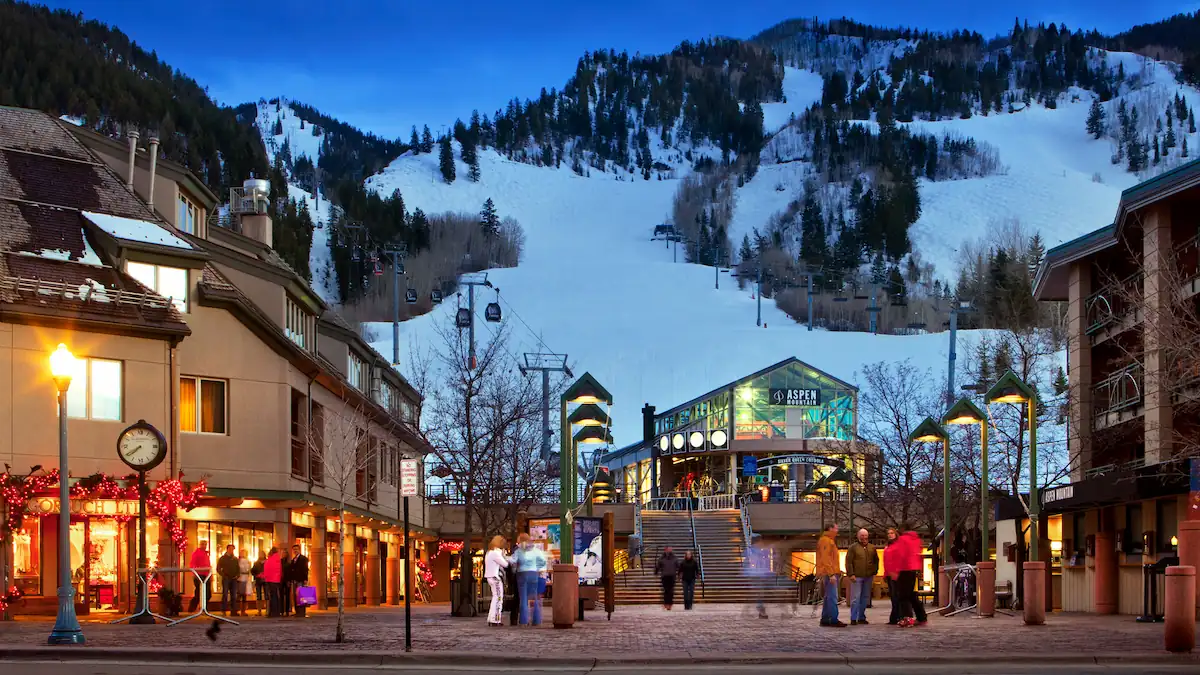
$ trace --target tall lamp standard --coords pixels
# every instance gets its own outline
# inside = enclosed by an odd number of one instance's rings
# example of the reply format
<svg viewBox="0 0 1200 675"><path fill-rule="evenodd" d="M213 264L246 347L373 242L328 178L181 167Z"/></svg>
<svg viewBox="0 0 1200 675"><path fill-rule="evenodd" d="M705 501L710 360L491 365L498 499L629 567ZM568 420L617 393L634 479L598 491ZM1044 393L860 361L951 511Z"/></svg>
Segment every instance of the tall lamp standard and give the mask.
<svg viewBox="0 0 1200 675"><path fill-rule="evenodd" d="M942 573L938 575L939 591L939 603L945 609L949 609L950 601L950 586L948 576L944 569L947 565L950 542L951 504L950 451L949 437L945 428L927 416L909 436L910 442L930 443L939 441L942 445L943 475L943 540L941 552Z"/></svg>
<svg viewBox="0 0 1200 675"><path fill-rule="evenodd" d="M1030 533L1029 560L1024 563L1024 587L1023 610L1025 623L1033 625L1044 623L1045 603L1045 576L1046 562L1038 560L1038 549L1040 504L1037 481L1037 395L1035 390L1010 370L1003 375L984 395L985 403L1012 403L1025 404L1029 431L1029 505Z"/></svg>
<svg viewBox="0 0 1200 675"><path fill-rule="evenodd" d="M995 574L994 563L990 558L990 495L988 441L988 420L986 414L968 398L962 397L942 417L942 425L967 425L978 424L980 428L981 440L980 516L981 556L979 571L977 578L977 605L980 616L992 616L994 612ZM949 533L947 529L944 535L948 547Z"/></svg>
<svg viewBox="0 0 1200 675"><path fill-rule="evenodd" d="M59 579L58 594L58 609L55 624L47 642L52 645L85 644L85 638L77 618L74 605L74 588L72 582L70 559L70 505L68 459L67 395L77 361L64 344L60 344L50 356L50 368L58 393L59 439L59 485L60 491L58 546Z"/></svg>

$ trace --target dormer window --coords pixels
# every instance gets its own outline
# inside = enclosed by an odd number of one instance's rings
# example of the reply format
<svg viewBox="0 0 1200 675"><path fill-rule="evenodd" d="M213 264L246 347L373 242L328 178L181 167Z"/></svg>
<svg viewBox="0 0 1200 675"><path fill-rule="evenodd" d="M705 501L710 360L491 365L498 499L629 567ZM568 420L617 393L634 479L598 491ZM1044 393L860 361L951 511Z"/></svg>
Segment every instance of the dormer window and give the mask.
<svg viewBox="0 0 1200 675"><path fill-rule="evenodd" d="M126 265L126 272L140 283L162 296L169 298L181 313L186 313L188 308L188 292L189 288L188 273L186 269L129 261Z"/></svg>
<svg viewBox="0 0 1200 675"><path fill-rule="evenodd" d="M300 347L311 351L313 344L312 338L315 328L315 318L289 296L286 301L285 332L287 338Z"/></svg>
<svg viewBox="0 0 1200 675"><path fill-rule="evenodd" d="M367 365L358 355L351 351L349 355L347 378L351 386L361 391L365 392L370 381Z"/></svg>

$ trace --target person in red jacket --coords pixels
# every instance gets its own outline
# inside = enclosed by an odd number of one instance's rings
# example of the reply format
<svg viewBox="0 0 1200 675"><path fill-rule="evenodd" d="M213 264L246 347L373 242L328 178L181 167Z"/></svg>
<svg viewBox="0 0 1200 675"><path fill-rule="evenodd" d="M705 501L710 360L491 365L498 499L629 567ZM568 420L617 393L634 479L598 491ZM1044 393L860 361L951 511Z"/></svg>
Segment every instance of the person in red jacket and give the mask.
<svg viewBox="0 0 1200 675"><path fill-rule="evenodd" d="M268 596L268 617L278 617L282 615L283 569L282 559L278 547L272 547L264 565L263 580L267 584Z"/></svg>
<svg viewBox="0 0 1200 675"><path fill-rule="evenodd" d="M205 579L204 586L204 593L205 607L211 598L211 575L214 570L212 569L207 540L198 541L198 546L193 552L190 558L189 567L199 572L200 577L193 576L194 594L189 604L189 612L195 612L201 600L201 578Z"/></svg>
<svg viewBox="0 0 1200 675"><path fill-rule="evenodd" d="M893 555L896 568L896 585L899 589L901 609L904 618L897 624L903 627L910 627L914 625L924 625L927 621L927 616L922 603L916 594L916 584L922 565L920 537L915 531L907 531L899 537L897 544L892 547L897 549ZM892 566L884 559L891 575Z"/></svg>

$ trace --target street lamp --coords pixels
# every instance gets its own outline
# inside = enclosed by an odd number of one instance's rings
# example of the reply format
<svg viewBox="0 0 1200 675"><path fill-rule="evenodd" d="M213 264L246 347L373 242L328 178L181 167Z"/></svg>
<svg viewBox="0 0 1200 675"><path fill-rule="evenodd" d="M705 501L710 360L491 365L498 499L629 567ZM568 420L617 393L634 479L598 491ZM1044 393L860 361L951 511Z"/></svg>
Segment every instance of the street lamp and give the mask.
<svg viewBox="0 0 1200 675"><path fill-rule="evenodd" d="M1033 389L1010 370L1001 377L994 386L984 394L985 403L1015 403L1027 405L1030 449L1029 456L1029 472L1030 552L1029 561L1038 561L1038 541L1039 525L1038 520L1040 511L1037 481L1037 449L1036 430L1037 420L1036 416L1037 394Z"/></svg>
<svg viewBox="0 0 1200 675"><path fill-rule="evenodd" d="M575 426L592 427L607 427L610 421L608 415L597 405L593 403L589 403L578 406L569 416L569 423Z"/></svg>
<svg viewBox="0 0 1200 675"><path fill-rule="evenodd" d="M928 416L917 427L909 436L910 442L927 443L938 442L942 443L943 463L943 541L941 551L941 562L943 569L947 564L948 553L950 548L951 493L950 488L950 450L949 437L944 427ZM939 589L945 588L948 590L946 575L943 571L938 575ZM949 597L948 592L945 597Z"/></svg>
<svg viewBox="0 0 1200 675"><path fill-rule="evenodd" d="M58 608L55 624L47 642L53 645L85 644L85 638L76 616L73 598L74 594L70 561L70 507L67 431L67 395L77 361L64 344L59 344L57 348L49 357L51 371L58 393L59 439L59 502L58 563L59 571Z"/></svg>
<svg viewBox="0 0 1200 675"><path fill-rule="evenodd" d="M603 413L598 404L612 405L612 395L589 373L585 373L560 396L560 550L569 556L559 562L566 564L571 563L570 552L574 541L573 536L572 513L576 506L578 461L575 450L576 443L595 444L606 442L611 443L611 437L606 424L602 426L593 423L608 419L608 415ZM567 408L571 405L577 405L586 412L569 416ZM572 417L584 426L576 435L572 433ZM595 412L600 412L603 417L596 417Z"/></svg>
<svg viewBox="0 0 1200 675"><path fill-rule="evenodd" d="M943 416L941 421L943 425L967 425L978 424L980 428L981 442L981 559L985 561L989 560L990 537L989 527L989 479L988 456L988 426L986 414L969 399L964 397L954 404ZM949 535L948 528L943 537L948 540Z"/></svg>

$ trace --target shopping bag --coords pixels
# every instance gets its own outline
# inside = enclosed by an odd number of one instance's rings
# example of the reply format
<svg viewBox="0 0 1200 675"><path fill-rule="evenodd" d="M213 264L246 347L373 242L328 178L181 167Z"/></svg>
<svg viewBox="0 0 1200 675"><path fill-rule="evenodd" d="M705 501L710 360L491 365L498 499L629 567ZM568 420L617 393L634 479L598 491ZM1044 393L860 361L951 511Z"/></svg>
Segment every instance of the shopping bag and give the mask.
<svg viewBox="0 0 1200 675"><path fill-rule="evenodd" d="M297 595L296 602L297 606L309 607L317 604L316 588L313 586L301 586L297 588Z"/></svg>
<svg viewBox="0 0 1200 675"><path fill-rule="evenodd" d="M547 581L546 577L539 577L538 582L538 591L537 591L539 595L545 595L547 586Z"/></svg>

